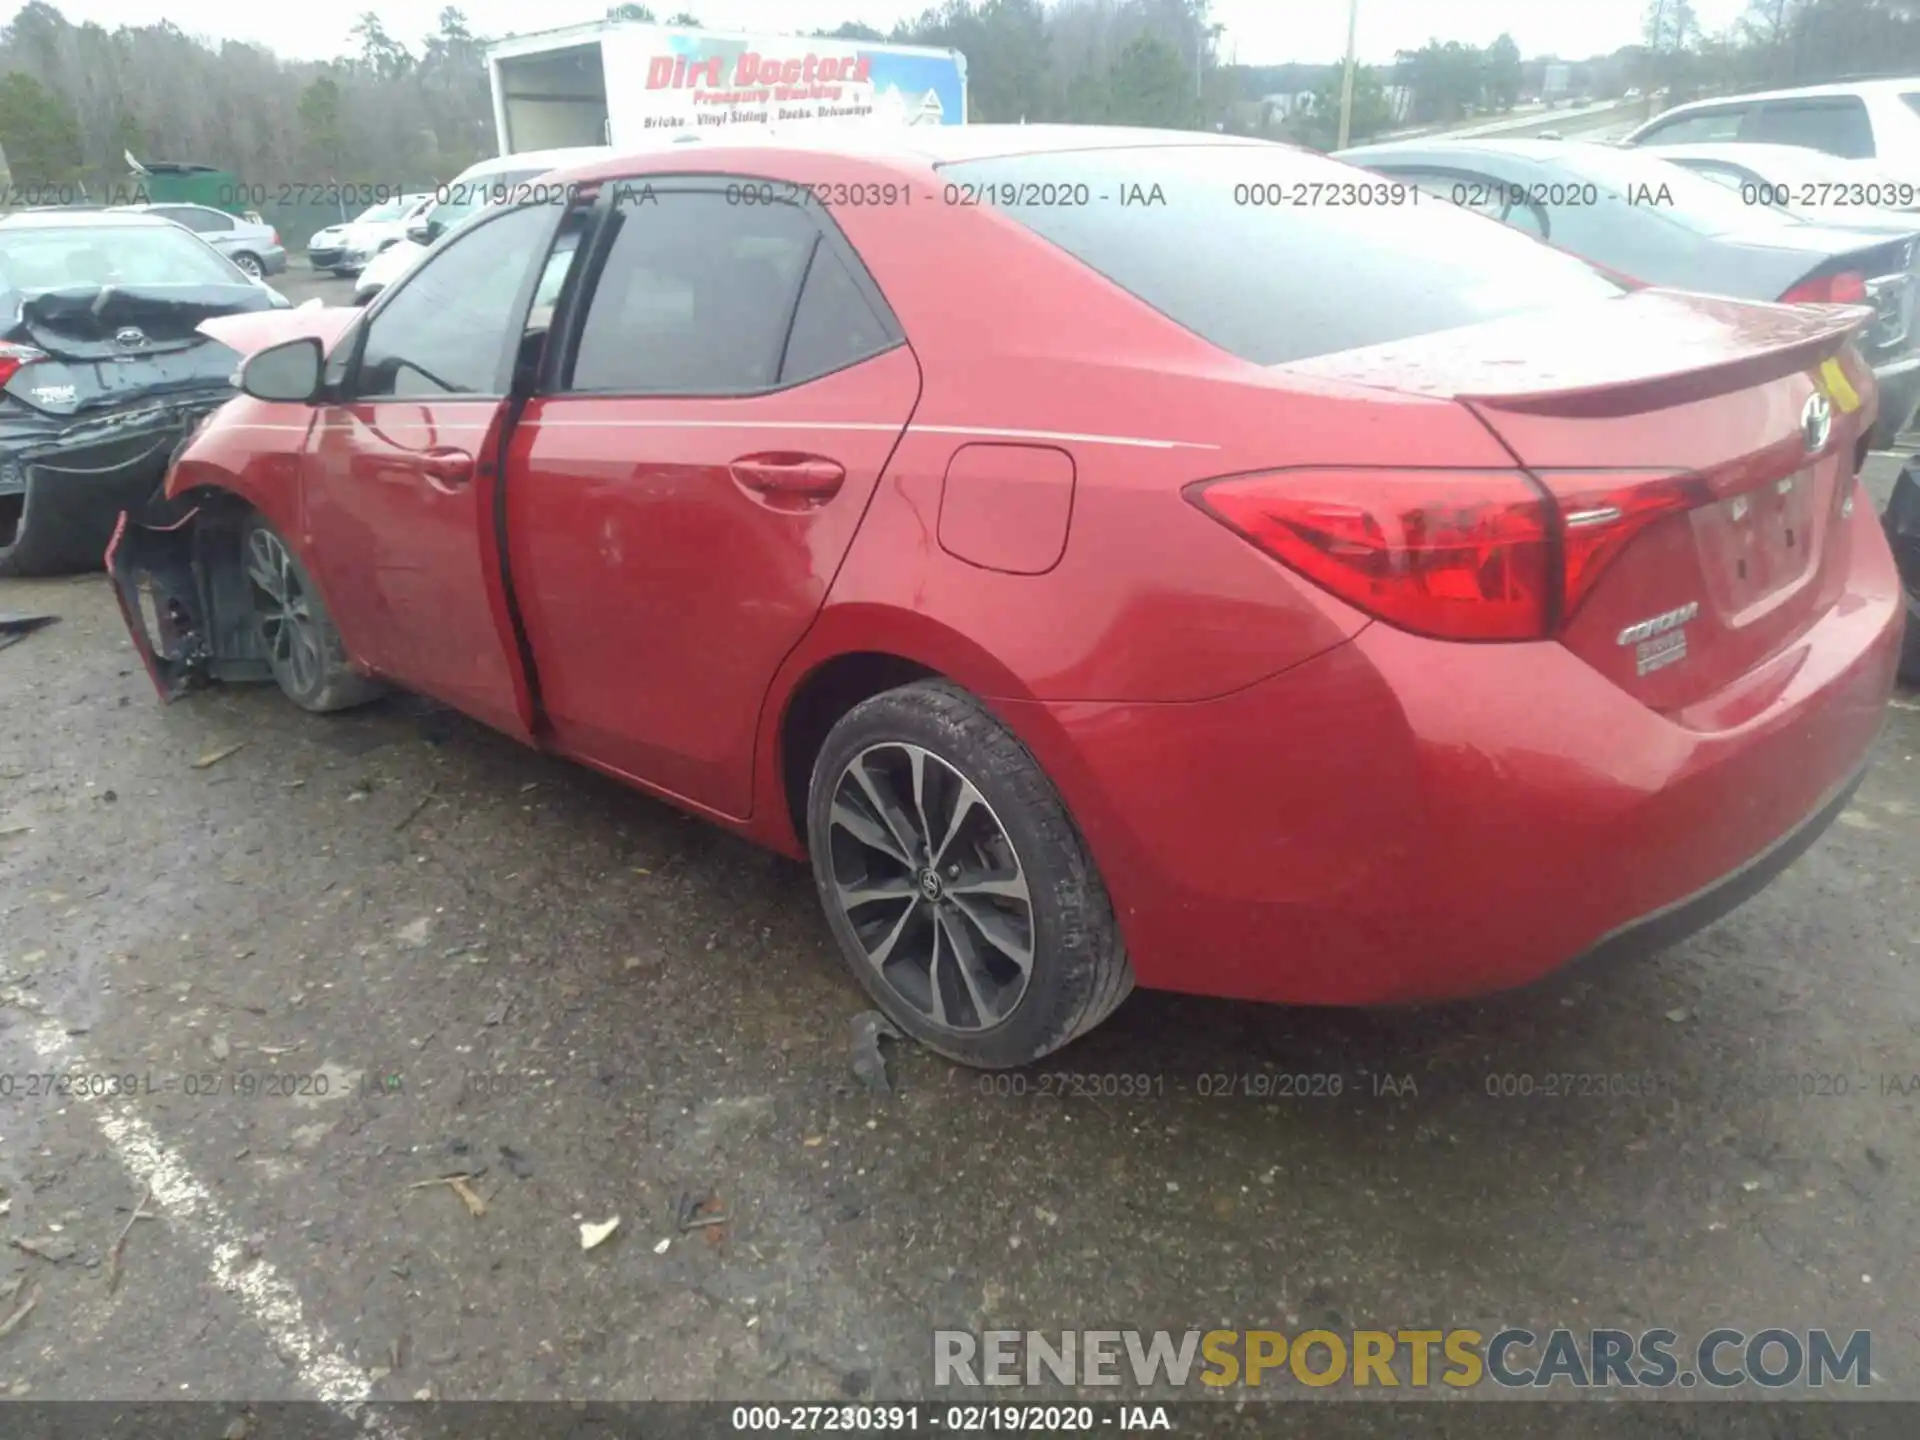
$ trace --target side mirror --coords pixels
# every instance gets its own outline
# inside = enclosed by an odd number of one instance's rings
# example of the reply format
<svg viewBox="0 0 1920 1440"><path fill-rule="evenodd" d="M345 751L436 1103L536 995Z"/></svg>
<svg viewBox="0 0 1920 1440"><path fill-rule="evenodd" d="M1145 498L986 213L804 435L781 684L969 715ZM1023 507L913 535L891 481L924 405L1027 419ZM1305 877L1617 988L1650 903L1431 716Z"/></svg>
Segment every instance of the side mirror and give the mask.
<svg viewBox="0 0 1920 1440"><path fill-rule="evenodd" d="M423 246L430 245L437 236L437 228L433 222L422 217L408 223L405 233L408 240Z"/></svg>
<svg viewBox="0 0 1920 1440"><path fill-rule="evenodd" d="M243 363L237 377L239 388L247 395L270 402L308 404L316 400L321 388L324 359L323 348L318 337L304 336L256 352Z"/></svg>

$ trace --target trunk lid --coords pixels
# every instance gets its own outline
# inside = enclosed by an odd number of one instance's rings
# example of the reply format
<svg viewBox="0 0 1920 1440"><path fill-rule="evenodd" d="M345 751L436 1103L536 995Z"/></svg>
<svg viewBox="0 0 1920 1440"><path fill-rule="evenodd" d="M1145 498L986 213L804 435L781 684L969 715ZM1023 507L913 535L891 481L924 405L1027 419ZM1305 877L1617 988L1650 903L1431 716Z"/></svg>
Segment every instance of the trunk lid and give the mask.
<svg viewBox="0 0 1920 1440"><path fill-rule="evenodd" d="M4 388L13 399L49 414L70 415L158 398L181 391L224 387L236 365L235 352L200 332L199 326L210 319L270 309L271 293L251 284L138 287L90 286L37 292L24 297L7 339L45 356L21 367Z"/></svg>
<svg viewBox="0 0 1920 1440"><path fill-rule="evenodd" d="M1865 307L1760 305L1652 289L1568 311L1535 314L1303 363L1300 370L1403 391L1450 397L1469 407L1555 500L1568 573L1581 575L1556 637L1600 672L1653 708L1674 714L1698 707L1701 724L1737 723L1740 712L1766 698L1739 682L1787 650L1839 597L1846 568L1846 530L1840 523L1877 404L1872 375L1853 341L1875 318Z"/></svg>

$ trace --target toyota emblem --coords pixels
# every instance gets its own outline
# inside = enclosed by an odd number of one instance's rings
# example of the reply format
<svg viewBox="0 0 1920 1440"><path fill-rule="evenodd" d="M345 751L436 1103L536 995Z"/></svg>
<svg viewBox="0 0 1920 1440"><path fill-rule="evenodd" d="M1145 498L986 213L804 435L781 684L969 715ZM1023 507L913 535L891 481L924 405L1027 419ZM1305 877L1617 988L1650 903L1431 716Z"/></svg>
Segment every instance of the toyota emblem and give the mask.
<svg viewBox="0 0 1920 1440"><path fill-rule="evenodd" d="M1830 437L1832 422L1832 406L1826 394L1816 393L1808 401L1802 414L1802 427L1806 448L1809 453L1817 454L1825 448Z"/></svg>
<svg viewBox="0 0 1920 1440"><path fill-rule="evenodd" d="M137 349L145 347L148 342L148 337L144 332L136 327L129 326L118 329L115 335L115 343L123 349Z"/></svg>

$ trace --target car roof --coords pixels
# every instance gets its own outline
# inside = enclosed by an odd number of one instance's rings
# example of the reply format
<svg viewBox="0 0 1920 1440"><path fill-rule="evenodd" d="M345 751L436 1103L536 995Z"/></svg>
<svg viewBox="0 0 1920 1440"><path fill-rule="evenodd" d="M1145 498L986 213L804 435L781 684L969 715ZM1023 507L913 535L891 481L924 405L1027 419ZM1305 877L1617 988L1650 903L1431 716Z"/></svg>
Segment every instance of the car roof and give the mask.
<svg viewBox="0 0 1920 1440"><path fill-rule="evenodd" d="M580 164L615 153L610 146L569 147L519 152L476 162L461 173L459 178L477 177L512 170L533 169L541 173Z"/></svg>
<svg viewBox="0 0 1920 1440"><path fill-rule="evenodd" d="M1633 157L1642 162L1659 158L1658 148L1627 149L1593 141L1525 138L1451 139L1443 136L1426 139L1414 139L1354 147L1334 154L1336 159L1350 159L1357 163L1366 158L1420 154L1497 155L1548 162L1594 151L1605 151L1624 157Z"/></svg>
<svg viewBox="0 0 1920 1440"><path fill-rule="evenodd" d="M1920 77L1901 77L1847 82L1833 82L1807 86L1705 98L1677 105L1652 118L1647 124L1678 114L1696 110L1774 100L1920 91Z"/></svg>
<svg viewBox="0 0 1920 1440"><path fill-rule="evenodd" d="M0 217L0 229L47 229L89 226L112 227L179 228L172 220L137 209L81 210L76 208L22 212Z"/></svg>
<svg viewBox="0 0 1920 1440"><path fill-rule="evenodd" d="M677 137L659 145L604 151L590 164L564 167L574 181L615 178L627 172L633 160L652 158L670 149L720 156L839 156L893 161L913 165L938 165L968 160L1132 148L1183 147L1252 147L1272 152L1301 153L1297 147L1251 138L1217 133L1118 126L985 124L942 126L861 126L778 129L774 127L709 142L705 136Z"/></svg>

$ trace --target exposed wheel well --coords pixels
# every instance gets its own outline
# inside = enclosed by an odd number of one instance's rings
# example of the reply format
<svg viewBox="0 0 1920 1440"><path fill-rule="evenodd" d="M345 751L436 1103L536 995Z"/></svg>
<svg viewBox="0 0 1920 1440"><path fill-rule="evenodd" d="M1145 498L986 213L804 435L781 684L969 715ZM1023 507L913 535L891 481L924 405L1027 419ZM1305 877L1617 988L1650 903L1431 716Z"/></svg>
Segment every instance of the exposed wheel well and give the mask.
<svg viewBox="0 0 1920 1440"><path fill-rule="evenodd" d="M783 722L781 752L785 795L795 833L803 848L807 842L807 807L812 768L833 726L852 708L870 697L913 682L942 677L926 666L886 653L862 652L839 656L821 666L804 680L789 702Z"/></svg>

